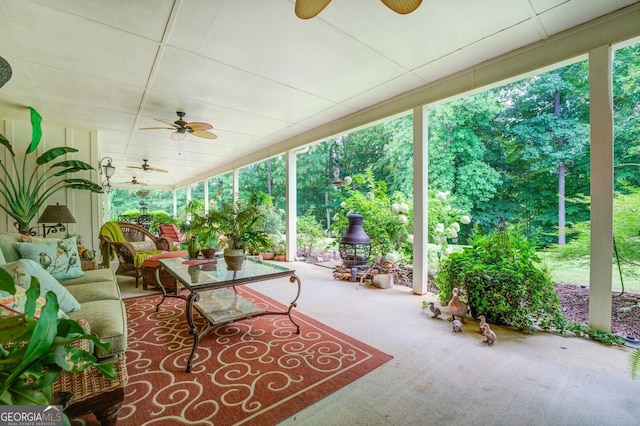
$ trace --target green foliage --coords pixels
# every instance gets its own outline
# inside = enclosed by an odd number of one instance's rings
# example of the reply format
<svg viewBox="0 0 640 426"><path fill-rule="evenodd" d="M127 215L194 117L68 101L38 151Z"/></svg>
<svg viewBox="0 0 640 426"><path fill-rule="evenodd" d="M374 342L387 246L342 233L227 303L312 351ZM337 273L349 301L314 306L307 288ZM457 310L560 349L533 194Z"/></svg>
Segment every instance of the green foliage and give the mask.
<svg viewBox="0 0 640 426"><path fill-rule="evenodd" d="M462 252L452 254L443 261L436 282L440 290L440 300L445 306L451 298L453 288L460 288L466 296L472 316L484 315L490 323L506 324L527 332L533 331L536 326L546 329L553 327L564 330L566 321L559 310L560 300L554 290L548 271L539 267L540 260L536 254L534 244L526 240L520 231L499 230L489 235L474 234L471 247L465 247Z"/></svg>
<svg viewBox="0 0 640 426"><path fill-rule="evenodd" d="M318 223L313 214L313 208L312 208L304 215L297 218L297 245L301 255L307 257L311 255L314 248L320 248L319 244L325 236L322 226Z"/></svg>
<svg viewBox="0 0 640 426"><path fill-rule="evenodd" d="M34 317L37 299L40 293L40 285L37 279L33 278L30 287L27 291L26 313L4 318L0 324L0 405L49 405L52 401L52 384L63 370L71 372L79 372L91 367L98 369L106 378L113 379L116 375L114 366L110 364L98 364L96 359L92 354L69 345L79 339L88 339L101 348L108 349L110 344L102 342L94 335L87 334L77 322L69 319L58 319L59 306L56 295L50 291L45 294L46 303L41 310L39 319ZM0 289L15 295L16 288L12 278L5 270L0 268Z"/></svg>
<svg viewBox="0 0 640 426"><path fill-rule="evenodd" d="M277 238L285 233L284 215L285 217L284 211L275 207L273 201L273 197L264 192L257 191L251 194L248 198L247 203L251 205L257 205L261 212L260 217L255 225L260 227L268 234ZM261 250L269 247L257 247L256 249Z"/></svg>
<svg viewBox="0 0 640 426"><path fill-rule="evenodd" d="M624 344L624 339L609 332L599 330L589 325L582 323L566 321L564 325L564 331L568 331L573 333L578 336L586 337L604 344L611 345L620 345Z"/></svg>
<svg viewBox="0 0 640 426"><path fill-rule="evenodd" d="M640 372L640 349L636 349L630 354L629 359L629 364L631 375L631 376L634 380L639 378Z"/></svg>
<svg viewBox="0 0 640 426"><path fill-rule="evenodd" d="M0 167L4 173L4 179L0 179L0 192L6 203L0 204L0 208L17 221L19 231L25 231L29 229L30 223L48 199L57 192L63 189L72 189L87 190L97 193L103 193L102 188L95 183L86 179L76 178L67 178L66 175L89 170L96 170L90 165L80 160L64 160L50 164L54 160L69 153L77 152L77 149L69 147L58 147L47 150L35 160L35 166L29 176L27 172L29 155L35 152L41 140L42 135L41 124L42 118L35 109L29 108L31 114L32 134L31 142L26 150L21 168L18 167L12 145L6 137L0 134L0 142L10 153L13 165L13 174L2 161Z"/></svg>
<svg viewBox="0 0 640 426"><path fill-rule="evenodd" d="M636 270L635 266L639 266L640 252L640 215L637 207L640 203L640 189L634 188L627 188L626 193L615 193L613 208L613 233L620 262L626 275L634 274ZM590 222L586 221L574 224L571 228L573 236L572 240L564 246L554 246L548 251L559 259L574 259L583 258L587 259L590 253L591 241L591 235ZM630 265L634 266L625 268L624 265Z"/></svg>
<svg viewBox="0 0 640 426"><path fill-rule="evenodd" d="M205 215L200 217L202 220L202 228L208 228L212 235L217 235L223 238L223 244L229 249L247 249L252 248L256 249L271 245L270 237L259 224L259 220L264 220L264 211L258 204L245 204L240 199L236 199L233 203L224 203L219 210L211 210Z"/></svg>
<svg viewBox="0 0 640 426"><path fill-rule="evenodd" d="M157 225L162 224L172 224L177 225L178 221L173 218L170 214L163 210L155 210L150 213L153 219L153 223L151 229L152 232L158 232Z"/></svg>
<svg viewBox="0 0 640 426"><path fill-rule="evenodd" d="M386 184L380 181L376 181L370 168L363 174L351 177L351 183L347 178L341 187L343 200L340 206L340 213L335 215L332 230L334 235L341 236L347 228L348 222L346 215L351 212L361 214L363 218L363 228L371 240L371 252L373 256L380 257L390 253L396 253L401 257L401 261L409 263L412 261L412 237L410 233L413 225L412 220L413 216L412 203L404 194L396 191L390 199L386 193Z"/></svg>

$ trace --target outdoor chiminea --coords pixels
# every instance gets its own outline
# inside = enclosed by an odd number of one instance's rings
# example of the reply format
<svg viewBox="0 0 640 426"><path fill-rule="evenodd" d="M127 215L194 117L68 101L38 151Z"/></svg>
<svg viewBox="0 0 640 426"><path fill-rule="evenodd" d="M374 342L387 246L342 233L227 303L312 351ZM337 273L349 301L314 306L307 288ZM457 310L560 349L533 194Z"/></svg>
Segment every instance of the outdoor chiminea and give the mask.
<svg viewBox="0 0 640 426"><path fill-rule="evenodd" d="M371 250L371 240L364 230L363 225L363 216L359 214L347 214L348 222L348 226L339 243L339 250L340 256L345 267L351 268L352 282L356 281L357 272L359 267L363 267L368 265L368 260Z"/></svg>

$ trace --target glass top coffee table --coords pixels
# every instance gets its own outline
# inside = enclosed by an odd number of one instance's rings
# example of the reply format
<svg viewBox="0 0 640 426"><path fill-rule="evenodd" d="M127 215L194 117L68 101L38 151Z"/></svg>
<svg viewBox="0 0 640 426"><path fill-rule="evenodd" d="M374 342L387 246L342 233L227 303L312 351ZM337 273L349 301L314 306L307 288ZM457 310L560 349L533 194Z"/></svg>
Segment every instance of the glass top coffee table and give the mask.
<svg viewBox="0 0 640 426"><path fill-rule="evenodd" d="M228 270L223 258L201 259L168 258L160 260L160 266L178 280L190 293L185 294L168 295L160 279L160 268L156 268L156 280L163 293L163 297L156 307L157 312L167 297L177 297L186 301L186 318L194 338L193 348L187 362L187 372L191 371L193 358L200 340L214 328L222 324L264 315L287 315L296 328L296 333L300 335L300 328L291 315L301 291L301 282L295 270L250 258L245 261L241 270L236 271ZM236 287L246 284L279 278L288 278L290 282L298 284L294 299L284 311L270 311L258 307L237 294ZM194 307L204 318L207 324L202 330L198 330L194 323L193 314Z"/></svg>

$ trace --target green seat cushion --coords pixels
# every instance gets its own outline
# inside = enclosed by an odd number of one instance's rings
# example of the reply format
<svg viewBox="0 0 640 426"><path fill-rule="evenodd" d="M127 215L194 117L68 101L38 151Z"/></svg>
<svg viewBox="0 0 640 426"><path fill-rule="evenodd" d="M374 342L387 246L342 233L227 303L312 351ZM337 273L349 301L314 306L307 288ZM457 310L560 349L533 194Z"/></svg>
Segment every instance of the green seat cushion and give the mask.
<svg viewBox="0 0 640 426"><path fill-rule="evenodd" d="M69 318L76 320L84 319L89 323L91 332L96 334L101 340L110 343L110 349L106 350L96 347L95 351L95 355L99 360L113 356L124 352L127 346L127 338L126 311L124 303L120 300L102 300L98 301L91 301L83 303L80 311L69 313Z"/></svg>
<svg viewBox="0 0 640 426"><path fill-rule="evenodd" d="M78 284L68 287L65 286L77 301L83 306L85 302L104 300L121 300L121 294L118 286L113 284L113 281L103 281L101 282L93 282L82 284Z"/></svg>
<svg viewBox="0 0 640 426"><path fill-rule="evenodd" d="M55 293L60 307L64 312L68 313L72 311L76 311L80 309L80 304L69 291L35 261L28 259L20 259L20 260L2 265L0 266L12 276L16 285L26 289L29 288L32 276L37 278L40 284L41 291L40 296L44 297L47 291L51 291Z"/></svg>
<svg viewBox="0 0 640 426"><path fill-rule="evenodd" d="M64 286L68 288L78 284L95 283L109 281L116 283L115 275L111 269L103 268L105 269L99 269L84 271L84 276L78 278L65 280L63 283Z"/></svg>
<svg viewBox="0 0 640 426"><path fill-rule="evenodd" d="M66 239L35 243L25 242L20 242L16 243L18 250L23 258L30 259L40 264L40 266L60 281L72 278L82 277L84 273L81 268L81 261L77 249L77 240L74 236Z"/></svg>

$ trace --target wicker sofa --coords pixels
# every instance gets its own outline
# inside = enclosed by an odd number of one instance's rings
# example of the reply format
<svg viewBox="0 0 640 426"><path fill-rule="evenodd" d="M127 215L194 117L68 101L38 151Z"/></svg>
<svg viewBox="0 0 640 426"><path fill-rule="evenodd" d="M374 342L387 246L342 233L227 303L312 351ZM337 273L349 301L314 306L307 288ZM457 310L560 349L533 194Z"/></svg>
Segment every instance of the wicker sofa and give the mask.
<svg viewBox="0 0 640 426"><path fill-rule="evenodd" d="M85 276L59 281L80 304L80 310L67 313L70 318L88 325L90 332L95 334L102 340L110 343L109 351L95 347L94 354L99 362L113 363L118 376L112 380L105 380L101 373L92 368L79 373L71 373L63 372L54 385L54 391L70 392L74 395L72 403L64 412L71 418L92 412L102 425L116 425L118 413L124 399L124 390L128 380L125 353L127 342L127 334L126 311L114 273L109 269L97 269L83 272ZM21 235L17 233L0 233L0 247L6 265L20 260L21 256L16 243L21 242ZM87 346L82 348L90 351L89 342L84 342Z"/></svg>

